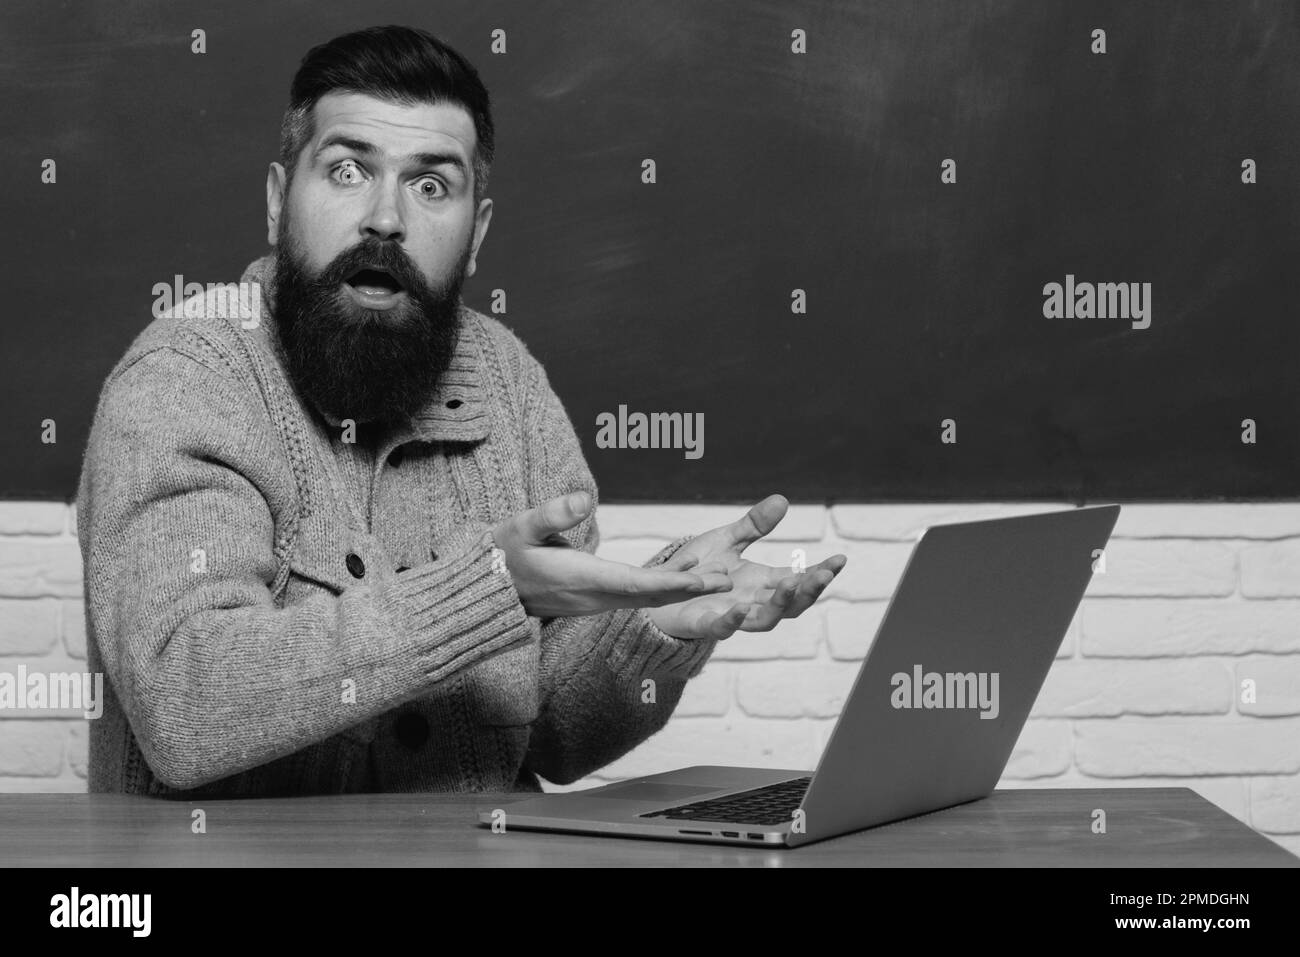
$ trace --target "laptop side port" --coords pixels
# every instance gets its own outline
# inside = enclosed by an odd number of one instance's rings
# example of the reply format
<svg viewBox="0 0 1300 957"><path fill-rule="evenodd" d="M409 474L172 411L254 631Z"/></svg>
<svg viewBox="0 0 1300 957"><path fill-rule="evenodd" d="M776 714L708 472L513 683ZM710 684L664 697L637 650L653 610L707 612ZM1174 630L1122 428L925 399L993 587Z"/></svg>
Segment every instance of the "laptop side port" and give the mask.
<svg viewBox="0 0 1300 957"><path fill-rule="evenodd" d="M723 831L721 833L723 837L732 838L739 838L739 832L731 831Z"/></svg>
<svg viewBox="0 0 1300 957"><path fill-rule="evenodd" d="M712 832L708 831L692 830L679 829L679 833L689 835L695 835L712 836Z"/></svg>
<svg viewBox="0 0 1300 957"><path fill-rule="evenodd" d="M765 836L761 833L756 833L750 832L745 836L749 839L754 840L763 840Z"/></svg>

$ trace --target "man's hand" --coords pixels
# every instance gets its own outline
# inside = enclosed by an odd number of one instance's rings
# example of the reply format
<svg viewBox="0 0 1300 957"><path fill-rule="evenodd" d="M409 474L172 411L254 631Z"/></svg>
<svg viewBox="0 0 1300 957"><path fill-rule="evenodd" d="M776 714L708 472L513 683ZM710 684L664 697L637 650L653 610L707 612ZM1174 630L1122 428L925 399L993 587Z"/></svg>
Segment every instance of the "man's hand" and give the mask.
<svg viewBox="0 0 1300 957"><path fill-rule="evenodd" d="M553 499L509 518L492 531L497 547L504 553L506 566L528 614L542 618L591 615L617 608L647 607L675 603L731 589L731 583L725 573L687 559L673 562L672 570L661 567L649 569L603 560L573 547L558 533L573 527L585 518L590 507L589 496L580 492Z"/></svg>
<svg viewBox="0 0 1300 957"><path fill-rule="evenodd" d="M708 567L726 572L735 587L729 593L694 596L678 603L648 610L647 615L665 634L682 639L725 639L737 631L770 631L783 618L795 618L809 607L846 564L847 557L838 553L798 574L789 566L774 567L751 562L740 556L748 546L773 530L787 512L789 502L781 495L772 495L758 503L736 522L708 531L682 546L661 568Z"/></svg>

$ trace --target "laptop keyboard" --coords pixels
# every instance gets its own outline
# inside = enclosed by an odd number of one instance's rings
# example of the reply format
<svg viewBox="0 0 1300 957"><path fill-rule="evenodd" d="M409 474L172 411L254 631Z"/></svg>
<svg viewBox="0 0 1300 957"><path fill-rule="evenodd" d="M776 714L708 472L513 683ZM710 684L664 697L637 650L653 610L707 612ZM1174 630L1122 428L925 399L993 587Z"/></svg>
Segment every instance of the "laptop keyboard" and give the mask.
<svg viewBox="0 0 1300 957"><path fill-rule="evenodd" d="M793 811L798 808L811 782L811 775L726 796L673 807L639 815L643 818L666 818L707 821L748 825L775 825L791 823Z"/></svg>

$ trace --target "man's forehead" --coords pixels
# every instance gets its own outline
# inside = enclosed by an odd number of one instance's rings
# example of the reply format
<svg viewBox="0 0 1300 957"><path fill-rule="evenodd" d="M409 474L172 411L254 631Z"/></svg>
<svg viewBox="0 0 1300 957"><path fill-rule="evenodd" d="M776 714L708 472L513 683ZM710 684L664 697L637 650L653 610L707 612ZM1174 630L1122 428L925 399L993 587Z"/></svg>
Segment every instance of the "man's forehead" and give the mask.
<svg viewBox="0 0 1300 957"><path fill-rule="evenodd" d="M404 104L363 94L338 92L325 94L313 107L316 143L329 136L346 133L357 136L388 152L402 154L459 146L466 161L471 156L476 142L476 133L472 117L462 105L451 103L430 103Z"/></svg>

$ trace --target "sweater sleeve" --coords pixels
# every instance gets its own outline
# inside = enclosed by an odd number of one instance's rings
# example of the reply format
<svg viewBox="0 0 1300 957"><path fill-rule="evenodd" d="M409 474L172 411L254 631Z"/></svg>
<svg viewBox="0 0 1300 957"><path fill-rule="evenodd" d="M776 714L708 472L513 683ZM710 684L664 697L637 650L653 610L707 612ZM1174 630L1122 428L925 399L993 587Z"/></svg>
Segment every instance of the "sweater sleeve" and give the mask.
<svg viewBox="0 0 1300 957"><path fill-rule="evenodd" d="M525 766L553 783L568 784L612 762L663 728L679 701L687 680L701 672L717 642L682 640L663 633L641 609L620 609L593 616L555 618L542 621L540 713L533 726ZM574 546L594 554L600 542L596 519L597 488L571 423L540 365L529 357L530 393L526 404L530 442L538 452L530 458L528 479L532 506L571 491L585 490L591 495L592 511L587 519L563 535ZM688 538L676 540L646 562L646 567L666 561Z"/></svg>
<svg viewBox="0 0 1300 957"><path fill-rule="evenodd" d="M264 406L254 389L178 350L166 347L144 354L109 378L101 396L83 465L78 514L90 629L107 675L154 775L170 787L190 789L290 754L418 696L449 676L501 650L533 639L533 627L509 579L493 571L490 531L486 526L465 526L432 563L397 573L371 567L356 583L342 589L316 588L307 597L278 607L272 590L278 572L275 517L297 507L291 468Z"/></svg>

